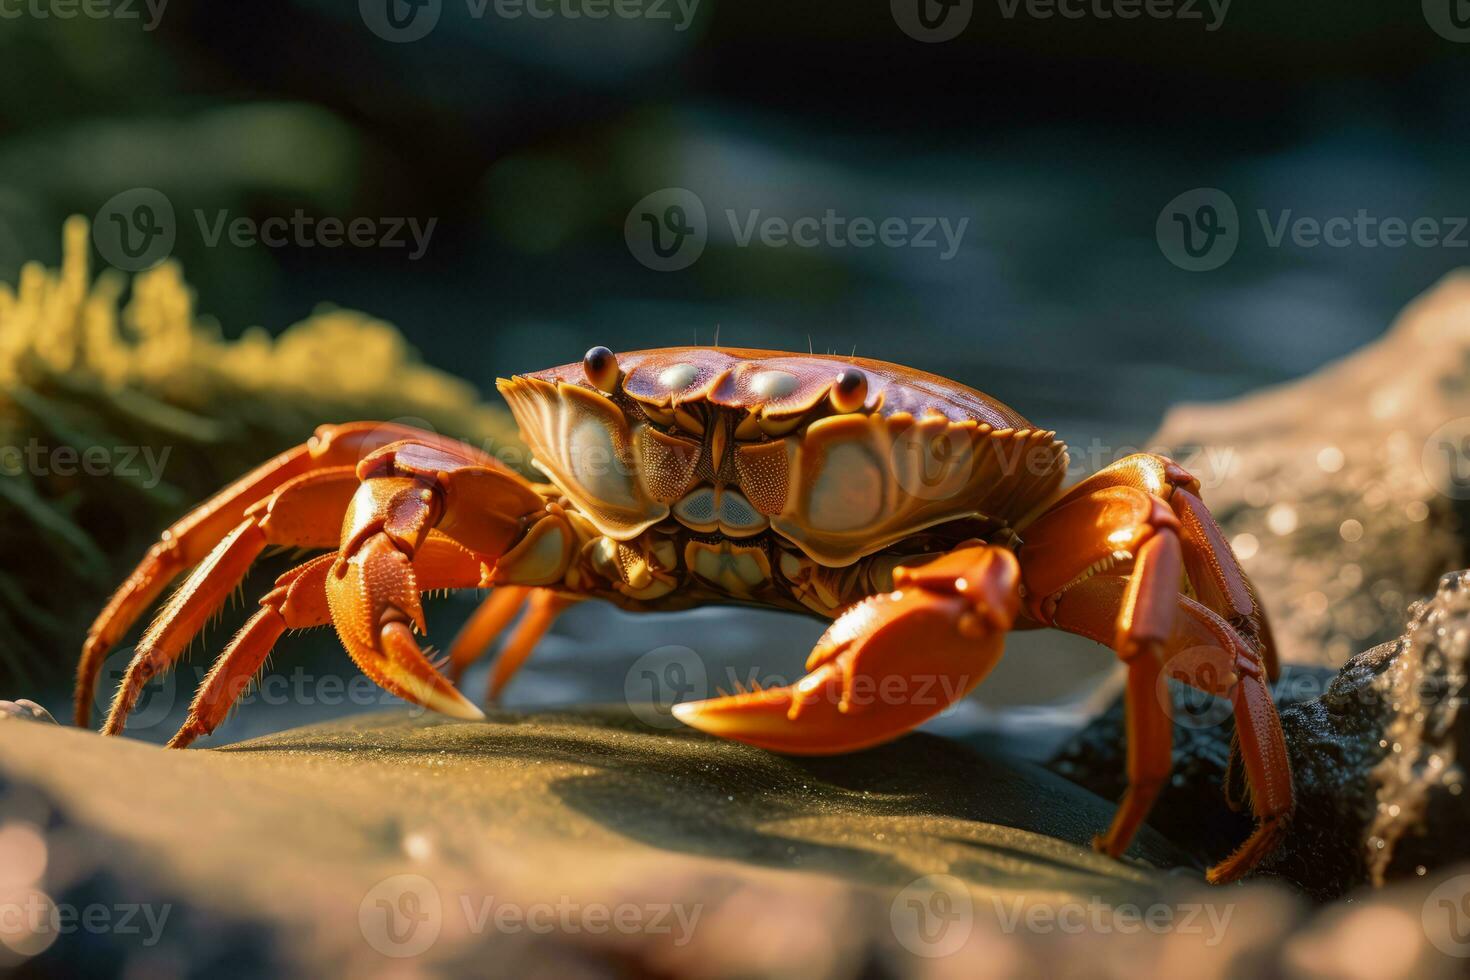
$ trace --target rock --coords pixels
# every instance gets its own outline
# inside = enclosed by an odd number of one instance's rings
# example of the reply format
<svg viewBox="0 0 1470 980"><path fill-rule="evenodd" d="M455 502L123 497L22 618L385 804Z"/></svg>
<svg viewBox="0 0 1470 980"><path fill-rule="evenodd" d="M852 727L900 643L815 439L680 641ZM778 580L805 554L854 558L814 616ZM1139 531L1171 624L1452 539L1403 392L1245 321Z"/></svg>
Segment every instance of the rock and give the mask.
<svg viewBox="0 0 1470 980"><path fill-rule="evenodd" d="M52 724L56 724L54 717L42 706L33 701L25 699L20 699L14 702L10 701L0 700L0 720L14 720L48 722Z"/></svg>
<svg viewBox="0 0 1470 980"><path fill-rule="evenodd" d="M14 725L0 737L0 878L4 877L7 825L37 827L55 855L44 888L63 904L171 903L182 926L149 949L110 938L137 971L240 954L244 972L385 969L422 909L436 908L437 941L414 961L427 971L477 959L515 976L515 964L597 960L684 974L678 963L717 956L737 973L850 974L870 959L895 964L915 937L889 924L896 895L927 897L938 888L987 918L1036 901L1136 905L1200 887L1197 875L1163 875L1189 858L1151 830L1141 834L1126 863L1095 855L1086 844L1110 816L1114 805L1034 765L983 756L940 738L918 734L868 752L838 758L796 759L639 722L624 710L492 717L488 725L398 714L358 717L210 750L167 751L136 741L54 726ZM484 903L685 904L705 916L690 948L658 935L497 933L477 917ZM405 917L396 933L383 908ZM995 951L977 938L973 958Z"/></svg>
<svg viewBox="0 0 1470 980"><path fill-rule="evenodd" d="M1470 571L1445 576L1434 599L1415 604L1404 636L1355 656L1338 672L1316 667L1288 667L1275 691L1293 769L1297 808L1283 848L1262 866L1260 874L1282 878L1323 900L1338 898L1359 885L1417 877L1470 859L1470 840L1462 831L1470 821L1470 794L1463 793L1463 773L1455 763L1470 756L1470 719L1460 714L1470 650ZM1150 825L1200 860L1219 860L1251 827L1247 814L1229 814L1222 788L1230 758L1233 717L1223 703L1175 689L1175 771L1150 817ZM1093 722L1054 759L1049 767L1108 799L1124 788L1123 709L1120 701Z"/></svg>
<svg viewBox="0 0 1470 980"><path fill-rule="evenodd" d="M618 711L495 716L485 725L396 713L294 730L217 750L166 751L139 741L44 725L11 725L0 737L0 890L11 912L0 932L0 966L43 975L210 975L281 977L333 975L910 977L925 978L1121 975L1452 977L1464 964L1458 919L1470 875L1412 880L1321 911L1269 882L1215 889L1159 869L1193 862L1147 827L1128 862L1096 856L1084 843L1113 805L1043 770L921 735L850 757L794 760L683 731L649 728ZM52 910L74 925L64 935L51 932Z"/></svg>
<svg viewBox="0 0 1470 980"><path fill-rule="evenodd" d="M1440 574L1470 565L1465 529L1470 476L1470 273L1453 274L1408 306L1385 337L1306 378L1220 404L1176 407L1149 443L1185 462L1200 479L1206 502L1225 527L1271 615L1276 636L1287 660L1339 666L1354 652L1397 636L1405 603L1431 593Z"/></svg>

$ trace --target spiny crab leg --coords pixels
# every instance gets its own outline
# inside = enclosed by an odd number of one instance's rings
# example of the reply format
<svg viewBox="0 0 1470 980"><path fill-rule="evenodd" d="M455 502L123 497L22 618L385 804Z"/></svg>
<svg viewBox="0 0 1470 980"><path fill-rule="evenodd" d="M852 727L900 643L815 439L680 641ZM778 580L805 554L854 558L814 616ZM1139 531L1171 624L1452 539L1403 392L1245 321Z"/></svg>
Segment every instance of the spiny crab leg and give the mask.
<svg viewBox="0 0 1470 980"><path fill-rule="evenodd" d="M259 554L270 544L308 548L327 547L334 543L331 528L338 524L358 483L352 467L338 467L309 472L289 481L265 501L247 511L247 516L209 553L166 604L140 640L110 708L103 730L106 735L120 734L145 685L153 677L170 668L189 643L238 586Z"/></svg>
<svg viewBox="0 0 1470 980"><path fill-rule="evenodd" d="M167 529L112 597L90 627L78 665L74 715L77 726L88 727L97 678L107 654L178 575L202 561L244 519L247 509L268 498L290 481L312 471L337 466L355 466L368 452L409 437L432 446L455 447L478 457L477 451L456 441L393 423L356 422L319 427L309 441L282 453L234 482Z"/></svg>
<svg viewBox="0 0 1470 980"><path fill-rule="evenodd" d="M936 714L972 690L994 665L1019 608L1019 569L1013 553L1001 548L977 544L960 548L924 566L895 569L895 590L858 602L837 618L818 642L806 664L809 673L795 684L673 706L675 717L707 733L793 754L833 754L889 741Z"/></svg>
<svg viewBox="0 0 1470 980"><path fill-rule="evenodd" d="M325 599L325 578L334 556L324 555L289 570L277 579L274 590L260 600L261 608L245 623L219 657L203 681L191 704L186 722L168 743L169 747L181 748L215 729L258 671L279 638L289 629L302 629L326 624L330 620Z"/></svg>
<svg viewBox="0 0 1470 980"><path fill-rule="evenodd" d="M385 689L409 701L455 717L477 719L484 716L426 659L413 634L426 629L412 560L434 526L476 554L492 560L502 554L523 534L528 520L545 510L545 501L519 477L437 448L409 443L390 445L366 458L357 468L361 482L344 519L342 545L325 583L332 621L347 651L364 673Z"/></svg>

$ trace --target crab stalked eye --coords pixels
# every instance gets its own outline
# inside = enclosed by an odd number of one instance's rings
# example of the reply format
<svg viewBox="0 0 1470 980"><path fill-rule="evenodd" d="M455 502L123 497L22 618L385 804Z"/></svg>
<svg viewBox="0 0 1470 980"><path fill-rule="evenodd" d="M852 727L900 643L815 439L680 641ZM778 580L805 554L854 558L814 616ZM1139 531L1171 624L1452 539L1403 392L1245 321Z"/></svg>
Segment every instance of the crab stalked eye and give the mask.
<svg viewBox="0 0 1470 980"><path fill-rule="evenodd" d="M611 350L604 346L595 346L586 352L583 363L586 376L589 382L602 391L609 392L614 390L620 374L616 357Z"/></svg>
<svg viewBox="0 0 1470 980"><path fill-rule="evenodd" d="M831 389L830 395L834 408L839 412L853 412L863 408L867 395L867 377L860 369L848 367L841 371Z"/></svg>

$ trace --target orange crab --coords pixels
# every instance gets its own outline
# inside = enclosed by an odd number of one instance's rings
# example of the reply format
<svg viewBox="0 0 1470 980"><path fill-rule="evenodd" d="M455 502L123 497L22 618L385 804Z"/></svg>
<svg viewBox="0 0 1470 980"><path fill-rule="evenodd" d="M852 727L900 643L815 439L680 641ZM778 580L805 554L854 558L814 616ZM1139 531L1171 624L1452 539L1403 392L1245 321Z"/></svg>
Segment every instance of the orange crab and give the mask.
<svg viewBox="0 0 1470 980"><path fill-rule="evenodd" d="M355 663L383 688L407 700L459 718L484 717L422 653L415 636L426 628L419 595L436 589L493 588L450 649L450 676L457 678L526 604L528 611L492 671L493 701L561 609L578 599L601 598L634 610L675 609L707 602L737 602L796 610L833 620L796 684L676 705L677 718L707 732L785 753L839 753L896 738L970 692L997 662L1007 630L1051 626L1110 645L1127 667L1128 790L1097 848L1116 857L1125 851L1170 772L1172 727L1159 682L1167 659L1181 651L1208 668L1185 677L1234 701L1237 742L1258 827L1209 877L1218 883L1240 877L1275 849L1294 805L1287 753L1267 683L1279 670L1263 611L1189 472L1162 456L1133 455L1064 490L1065 445L993 398L937 376L874 360L721 348L672 348L616 355L601 346L572 364L499 382L547 484L530 483L480 450L454 440L389 423L333 424L232 484L167 530L92 625L78 669L75 717L85 726L103 657L178 574L194 569L143 634L105 722L105 733L120 733L147 680L171 666L268 545L332 550L285 573L213 665L171 745L181 747L216 728L285 630L332 624Z"/></svg>

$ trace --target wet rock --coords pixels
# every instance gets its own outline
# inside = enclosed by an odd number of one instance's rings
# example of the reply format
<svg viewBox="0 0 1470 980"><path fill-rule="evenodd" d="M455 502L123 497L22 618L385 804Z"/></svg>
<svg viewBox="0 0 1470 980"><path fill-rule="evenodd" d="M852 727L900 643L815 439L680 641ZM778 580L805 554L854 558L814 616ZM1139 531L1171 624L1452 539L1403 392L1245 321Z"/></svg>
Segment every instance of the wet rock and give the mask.
<svg viewBox="0 0 1470 980"><path fill-rule="evenodd" d="M1268 609L1286 659L1339 667L1352 653L1398 636L1406 603L1432 593L1439 575L1470 565L1465 529L1470 497L1470 274L1458 273L1447 278L1409 305L1385 337L1307 378L1221 404L1179 407L1170 412L1152 443L1187 463L1201 480L1206 502L1224 525Z"/></svg>
<svg viewBox="0 0 1470 980"><path fill-rule="evenodd" d="M1461 712L1470 650L1470 571L1444 576L1433 599L1415 604L1402 637L1360 653L1335 673L1320 667L1288 667L1275 690L1293 770L1297 807L1286 841L1259 873L1286 880L1322 900L1340 897L1358 885L1422 876L1470 858L1470 794L1465 794L1459 761L1470 756L1470 719ZM1230 759L1233 717L1225 704L1190 691L1174 689L1175 771L1150 818L1149 824L1201 861L1219 860L1250 830L1249 815L1230 813L1222 789ZM1107 798L1116 798L1124 788L1123 707L1117 702L1060 751L1049 767Z"/></svg>

